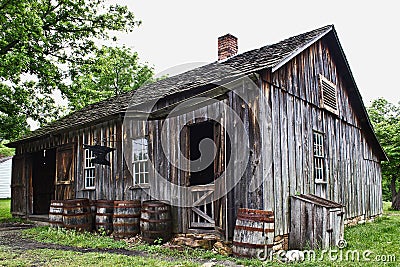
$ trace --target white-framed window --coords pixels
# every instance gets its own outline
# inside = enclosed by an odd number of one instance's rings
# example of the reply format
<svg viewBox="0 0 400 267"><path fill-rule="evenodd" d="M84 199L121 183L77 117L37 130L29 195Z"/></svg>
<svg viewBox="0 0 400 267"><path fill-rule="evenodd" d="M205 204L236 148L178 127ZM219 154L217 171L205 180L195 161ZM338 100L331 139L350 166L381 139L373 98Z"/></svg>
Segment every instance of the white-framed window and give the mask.
<svg viewBox="0 0 400 267"><path fill-rule="evenodd" d="M319 132L314 131L313 134L313 152L314 162L313 160L314 181L318 183L319 182L325 182L325 162L324 141L324 134Z"/></svg>
<svg viewBox="0 0 400 267"><path fill-rule="evenodd" d="M149 175L148 162L149 158L148 153L148 140L144 137L140 137L142 138L133 139L132 142L132 161L133 177L134 183L135 185L142 184L148 184L149 182Z"/></svg>
<svg viewBox="0 0 400 267"><path fill-rule="evenodd" d="M95 165L90 160L95 158L93 152L88 149L85 149L84 152L85 157L84 158L84 170L85 188L87 189L91 189L95 188Z"/></svg>

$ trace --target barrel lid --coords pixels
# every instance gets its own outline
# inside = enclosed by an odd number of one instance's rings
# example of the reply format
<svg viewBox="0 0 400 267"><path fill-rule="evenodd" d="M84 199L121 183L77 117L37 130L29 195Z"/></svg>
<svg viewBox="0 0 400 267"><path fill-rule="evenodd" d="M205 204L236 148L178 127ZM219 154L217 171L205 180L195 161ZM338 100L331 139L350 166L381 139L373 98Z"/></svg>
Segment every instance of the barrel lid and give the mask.
<svg viewBox="0 0 400 267"><path fill-rule="evenodd" d="M141 206L141 201L139 200L115 200L114 203L114 207L117 207L122 206L120 207L127 206Z"/></svg>
<svg viewBox="0 0 400 267"><path fill-rule="evenodd" d="M274 212L270 210L261 210L255 209L239 208L238 213L239 214L257 215L268 216L273 216L274 214Z"/></svg>
<svg viewBox="0 0 400 267"><path fill-rule="evenodd" d="M68 204L79 203L89 203L89 199L85 198L75 198L77 199L72 199L64 200L64 203Z"/></svg>

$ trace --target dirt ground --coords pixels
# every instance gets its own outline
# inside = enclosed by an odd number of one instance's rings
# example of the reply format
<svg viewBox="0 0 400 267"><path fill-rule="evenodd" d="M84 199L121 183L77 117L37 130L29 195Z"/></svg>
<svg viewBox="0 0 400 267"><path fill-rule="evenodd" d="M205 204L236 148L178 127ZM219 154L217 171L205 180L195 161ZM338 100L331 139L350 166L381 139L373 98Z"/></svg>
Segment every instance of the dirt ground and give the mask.
<svg viewBox="0 0 400 267"><path fill-rule="evenodd" d="M73 247L54 244L44 243L38 242L34 240L22 237L22 230L32 227L34 227L33 225L16 223L8 223L6 224L0 224L0 246L4 246L9 248L15 251L20 251L38 249L49 249L79 252L82 253L96 252L97 253L108 253L131 256L152 257L149 253L142 251L138 251L122 249L102 249L80 248ZM214 264L225 266L229 266L234 267L243 265L238 265L233 262L227 261L215 261L211 262L204 260L199 259L198 262L200 264L204 264L204 266L214 266ZM165 260L169 261L173 261L177 259L166 257Z"/></svg>

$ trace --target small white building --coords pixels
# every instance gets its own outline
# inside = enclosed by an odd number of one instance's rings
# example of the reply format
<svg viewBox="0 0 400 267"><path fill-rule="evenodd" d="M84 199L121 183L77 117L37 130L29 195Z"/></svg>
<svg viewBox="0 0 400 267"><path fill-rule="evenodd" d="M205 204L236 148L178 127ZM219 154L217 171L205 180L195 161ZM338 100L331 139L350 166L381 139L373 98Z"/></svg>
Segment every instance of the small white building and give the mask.
<svg viewBox="0 0 400 267"><path fill-rule="evenodd" d="M12 157L3 157L5 158L0 158L0 199L9 198L11 198L11 177L12 161Z"/></svg>

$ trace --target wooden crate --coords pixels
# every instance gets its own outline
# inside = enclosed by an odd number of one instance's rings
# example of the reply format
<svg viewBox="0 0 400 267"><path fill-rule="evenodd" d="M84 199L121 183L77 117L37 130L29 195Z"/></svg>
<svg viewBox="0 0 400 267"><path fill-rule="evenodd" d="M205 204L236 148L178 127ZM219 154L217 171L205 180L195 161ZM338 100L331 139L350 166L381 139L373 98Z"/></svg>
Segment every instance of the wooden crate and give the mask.
<svg viewBox="0 0 400 267"><path fill-rule="evenodd" d="M291 220L289 238L289 249L306 249L329 248L337 245L339 241L343 239L344 235L344 206L338 203L313 195L304 195L302 194L298 196L291 196L290 208L291 212Z"/></svg>

